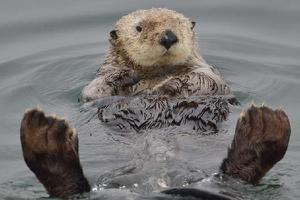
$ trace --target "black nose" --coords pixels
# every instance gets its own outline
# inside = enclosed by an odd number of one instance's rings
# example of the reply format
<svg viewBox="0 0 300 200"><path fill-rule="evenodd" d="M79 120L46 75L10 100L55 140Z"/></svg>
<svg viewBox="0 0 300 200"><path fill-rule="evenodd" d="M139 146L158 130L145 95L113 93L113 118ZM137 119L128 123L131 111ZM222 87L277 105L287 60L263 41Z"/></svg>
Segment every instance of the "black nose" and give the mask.
<svg viewBox="0 0 300 200"><path fill-rule="evenodd" d="M178 39L176 35L170 30L168 30L170 29L166 30L160 41L160 44L164 46L167 50L174 44L178 41Z"/></svg>

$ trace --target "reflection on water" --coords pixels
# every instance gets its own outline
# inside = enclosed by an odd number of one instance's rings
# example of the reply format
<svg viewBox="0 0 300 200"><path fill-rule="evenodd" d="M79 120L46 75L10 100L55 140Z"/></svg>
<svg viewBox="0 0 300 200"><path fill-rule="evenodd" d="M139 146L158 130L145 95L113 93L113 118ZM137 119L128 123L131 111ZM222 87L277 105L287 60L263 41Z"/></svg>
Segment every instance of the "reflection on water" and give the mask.
<svg viewBox="0 0 300 200"><path fill-rule="evenodd" d="M66 117L79 132L81 157L85 172L91 182L99 188L120 187L121 189L104 189L92 194L92 197L100 197L110 199L120 199L120 196L145 198L158 196L157 192L167 187L178 187L194 182L197 187L230 194L243 199L299 199L300 176L298 172L300 168L299 153L300 139L298 134L300 116L298 107L300 94L300 47L299 32L300 4L297 0L281 1L256 0L252 1L225 0L177 2L171 1L138 1L131 0L121 1L84 1L60 0L46 1L31 0L27 1L7 0L0 0L0 113L0 162L0 199L33 199L47 196L45 191L25 165L20 151L19 132L19 124L22 114L26 108L39 105L48 113L55 113ZM197 21L195 29L198 33L201 51L207 62L219 68L224 77L230 84L242 105L234 109L229 120L223 124L221 132L217 135L202 137L187 130L170 129L154 130L140 134L115 132L99 123L93 109L86 109L77 101L82 88L92 79L102 60L108 45L107 34L116 20L121 16L133 10L151 7L166 7L180 11ZM254 187L242 184L235 180L221 180L210 176L216 172L230 142L236 119L240 111L253 101L273 106L282 106L290 117L293 130L289 148L285 158L272 169L259 185Z"/></svg>

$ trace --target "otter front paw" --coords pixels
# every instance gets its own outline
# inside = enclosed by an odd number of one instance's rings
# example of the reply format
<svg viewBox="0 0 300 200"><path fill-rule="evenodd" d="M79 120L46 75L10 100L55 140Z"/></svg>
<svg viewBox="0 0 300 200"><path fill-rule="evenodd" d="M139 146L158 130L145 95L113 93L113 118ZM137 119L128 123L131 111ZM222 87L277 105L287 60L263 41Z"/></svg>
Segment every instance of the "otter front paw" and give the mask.
<svg viewBox="0 0 300 200"><path fill-rule="evenodd" d="M174 85L164 84L166 85L162 85L158 87L155 87L153 90L153 94L165 95L172 96L176 96L177 92L178 93L177 89Z"/></svg>
<svg viewBox="0 0 300 200"><path fill-rule="evenodd" d="M287 149L291 130L289 120L284 111L280 109L273 110L264 106L260 107L253 106L245 112L242 112L236 126L236 132L230 148L229 148L227 157L223 162L221 166L221 171L234 177L237 177L249 183L255 184L279 161L284 157Z"/></svg>
<svg viewBox="0 0 300 200"><path fill-rule="evenodd" d="M21 127L20 131L21 135L21 141L24 159L29 168L32 170L39 180L44 186L50 195L56 197L67 197L73 194L90 191L90 187L86 179L83 174L82 168L80 164L78 153L78 140L77 135L74 130L70 128L68 124L65 120L54 117L46 117L42 111L38 109L32 109L25 113L21 123Z"/></svg>
<svg viewBox="0 0 300 200"><path fill-rule="evenodd" d="M134 70L128 69L124 69L115 74L107 81L110 86L111 84L114 88L119 89L124 89L128 87L132 86L138 83L141 79L141 78Z"/></svg>
<svg viewBox="0 0 300 200"><path fill-rule="evenodd" d="M156 94L172 96L176 96L180 94L183 94L183 84L181 79L177 78L171 78L165 81L153 88L153 93Z"/></svg>

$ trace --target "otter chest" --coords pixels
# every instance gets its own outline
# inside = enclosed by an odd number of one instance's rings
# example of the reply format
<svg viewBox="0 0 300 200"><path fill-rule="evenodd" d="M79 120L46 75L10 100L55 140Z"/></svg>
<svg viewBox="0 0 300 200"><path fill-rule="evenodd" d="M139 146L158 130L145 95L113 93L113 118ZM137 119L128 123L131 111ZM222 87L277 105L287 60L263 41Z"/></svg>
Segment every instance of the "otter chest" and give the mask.
<svg viewBox="0 0 300 200"><path fill-rule="evenodd" d="M138 82L140 83L138 83L132 87L133 93L134 94L136 94L146 90L152 90L155 86L167 78L163 77L156 77L158 78L147 79L143 79Z"/></svg>

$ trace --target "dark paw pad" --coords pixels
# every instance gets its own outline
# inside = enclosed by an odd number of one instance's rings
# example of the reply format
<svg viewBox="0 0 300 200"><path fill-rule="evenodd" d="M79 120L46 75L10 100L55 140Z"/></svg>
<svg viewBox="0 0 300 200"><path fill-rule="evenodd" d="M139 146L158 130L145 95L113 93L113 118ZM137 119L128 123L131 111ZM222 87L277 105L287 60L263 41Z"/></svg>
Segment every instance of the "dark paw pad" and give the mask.
<svg viewBox="0 0 300 200"><path fill-rule="evenodd" d="M290 133L291 130L289 120L287 116L283 110L279 109L273 110L265 106L259 107L252 105L246 112L242 112L237 124L236 129L236 134L235 139L237 139L237 142L247 139L247 141L253 145L261 144L264 148L267 144L274 145L282 151L275 155L279 157L275 160L276 162L282 158L288 145Z"/></svg>
<svg viewBox="0 0 300 200"><path fill-rule="evenodd" d="M242 112L238 120L236 127L236 132L231 146L228 152L228 157L223 162L221 169L226 173L240 178L250 183L256 183L279 161L284 157L288 146L291 130L288 117L282 109L277 109L274 111L266 106L258 107L252 105L246 112Z"/></svg>
<svg viewBox="0 0 300 200"><path fill-rule="evenodd" d="M118 75L117 73L113 79L113 82L109 84L115 85L114 86L114 87L119 88L123 88L123 89L134 85L138 83L141 79L141 78L135 71L131 70L122 70Z"/></svg>
<svg viewBox="0 0 300 200"><path fill-rule="evenodd" d="M24 152L24 156L31 154L54 153L65 150L70 151L73 149L77 149L77 138L76 134L73 129L71 129L65 120L50 116L51 117L46 117L42 111L38 109L32 109L25 113L21 123L21 139L22 145Z"/></svg>
<svg viewBox="0 0 300 200"><path fill-rule="evenodd" d="M51 117L46 117L42 111L38 109L32 109L25 113L21 123L21 127L20 131L21 135L21 141L24 159L29 168L32 170L51 196L60 197L66 197L73 194L89 191L90 188L88 183L83 174L78 155L78 139L74 130L70 128L68 124L65 120L50 116Z"/></svg>

